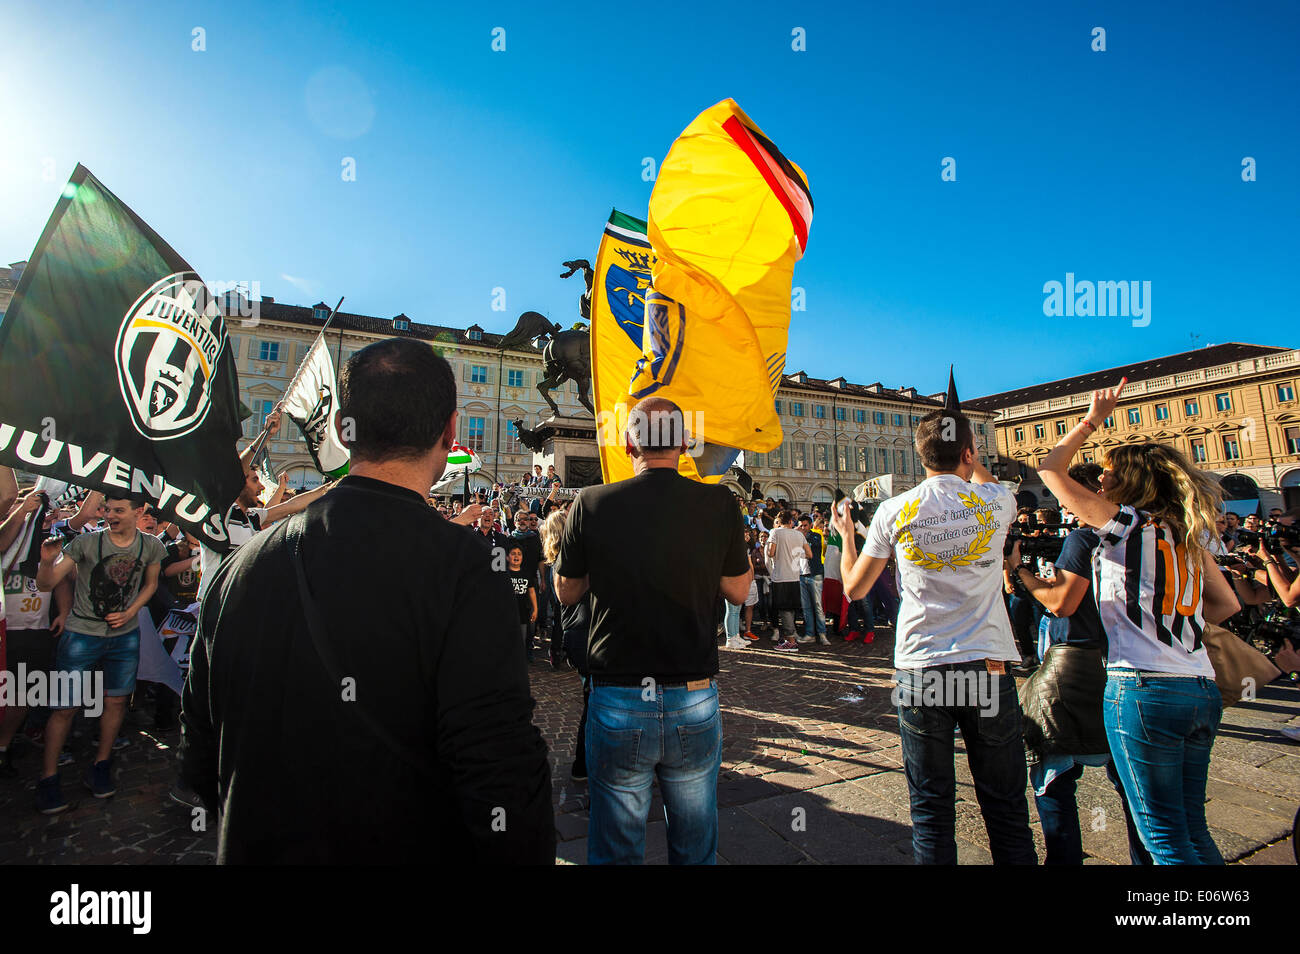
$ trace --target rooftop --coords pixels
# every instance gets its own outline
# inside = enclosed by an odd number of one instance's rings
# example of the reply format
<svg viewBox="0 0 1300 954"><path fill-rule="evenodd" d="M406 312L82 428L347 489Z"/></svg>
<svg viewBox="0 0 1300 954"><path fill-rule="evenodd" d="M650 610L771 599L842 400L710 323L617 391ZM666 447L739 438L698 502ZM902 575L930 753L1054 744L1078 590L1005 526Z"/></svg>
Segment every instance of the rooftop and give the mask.
<svg viewBox="0 0 1300 954"><path fill-rule="evenodd" d="M1122 377L1135 382L1189 372L1292 350L1288 348L1238 343L1226 343L1156 358L1147 361L1112 368L963 401L962 408L991 411L1115 386Z"/></svg>

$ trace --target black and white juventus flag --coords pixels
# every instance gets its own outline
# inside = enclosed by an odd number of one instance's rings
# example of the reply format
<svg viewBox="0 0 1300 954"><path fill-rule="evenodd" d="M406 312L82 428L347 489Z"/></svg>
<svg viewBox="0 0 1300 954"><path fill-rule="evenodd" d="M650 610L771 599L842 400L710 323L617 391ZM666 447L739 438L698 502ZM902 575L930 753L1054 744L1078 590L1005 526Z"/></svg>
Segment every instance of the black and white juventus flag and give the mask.
<svg viewBox="0 0 1300 954"><path fill-rule="evenodd" d="M83 167L78 165L42 234L0 326L0 463L101 491L126 490L139 494L215 550L226 549L224 514L245 482L235 448L240 431L237 375L219 302L185 261L143 221Z"/></svg>

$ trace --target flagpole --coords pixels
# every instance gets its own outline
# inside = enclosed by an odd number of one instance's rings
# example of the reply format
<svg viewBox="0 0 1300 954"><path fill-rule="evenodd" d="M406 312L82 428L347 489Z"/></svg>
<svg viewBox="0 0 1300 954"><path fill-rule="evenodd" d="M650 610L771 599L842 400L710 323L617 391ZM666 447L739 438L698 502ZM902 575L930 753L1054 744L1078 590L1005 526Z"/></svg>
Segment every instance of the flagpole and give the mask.
<svg viewBox="0 0 1300 954"><path fill-rule="evenodd" d="M316 341L323 337L345 298L341 297L318 334L317 339L314 339L306 354L284 392L285 397L292 393L305 368L312 349L315 345ZM337 376L337 363L335 370Z"/></svg>

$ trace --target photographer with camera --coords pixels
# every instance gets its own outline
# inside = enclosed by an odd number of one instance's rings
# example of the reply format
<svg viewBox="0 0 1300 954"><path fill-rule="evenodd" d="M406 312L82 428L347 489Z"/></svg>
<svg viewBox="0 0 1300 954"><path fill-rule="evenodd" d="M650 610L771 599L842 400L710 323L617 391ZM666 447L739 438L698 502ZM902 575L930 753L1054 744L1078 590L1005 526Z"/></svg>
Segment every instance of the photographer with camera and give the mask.
<svg viewBox="0 0 1300 954"><path fill-rule="evenodd" d="M1294 561L1300 554L1300 528L1295 525L1300 513L1300 508L1293 508L1267 524L1264 531L1241 530L1238 534L1238 551L1244 551L1259 561L1262 574L1277 593L1279 599L1290 609L1300 604L1300 574L1292 575L1284 563L1289 548L1292 552ZM1260 574L1255 574L1257 581Z"/></svg>
<svg viewBox="0 0 1300 954"><path fill-rule="evenodd" d="M1106 681L1103 656L1107 643L1092 588L1092 556L1100 541L1095 530L1081 525L1064 537L1037 537L1032 543L1060 543L1047 553L1056 570L1051 580L1043 579L1022 563L1021 540L1014 541L1008 563L1018 589L1045 609L1040 648L1043 664L1020 689L1020 703L1025 715L1025 742L1029 760L1029 773L1044 834L1047 865L1083 865L1083 852L1075 790L1085 766L1104 766L1121 799L1128 833L1130 860L1137 866L1151 863L1134 826L1128 803L1112 763L1101 707ZM1069 476L1095 494L1101 492L1099 464L1083 463L1069 468Z"/></svg>
<svg viewBox="0 0 1300 954"><path fill-rule="evenodd" d="M1113 446L1106 452L1100 497L1067 474L1069 463L1085 440L1114 412L1127 380L1121 379L1118 388L1095 391L1087 416L1066 435L1039 465L1039 474L1050 491L1084 523L1096 528L1100 541L1094 568L1100 617L1108 645L1104 716L1108 741L1142 841L1156 864L1223 864L1223 859L1208 830L1204 806L1210 753L1224 706L1202 635L1207 623L1220 623L1239 610L1237 599L1206 549L1221 502L1217 484L1171 447L1154 443Z"/></svg>

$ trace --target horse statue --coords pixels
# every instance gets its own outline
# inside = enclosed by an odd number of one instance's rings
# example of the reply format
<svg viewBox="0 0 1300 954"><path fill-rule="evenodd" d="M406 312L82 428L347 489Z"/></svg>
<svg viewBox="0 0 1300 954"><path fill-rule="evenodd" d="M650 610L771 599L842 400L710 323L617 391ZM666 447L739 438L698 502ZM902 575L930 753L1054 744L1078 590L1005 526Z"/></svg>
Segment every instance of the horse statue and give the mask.
<svg viewBox="0 0 1300 954"><path fill-rule="evenodd" d="M595 412L589 397L591 378L590 338L586 327L565 330L535 311L527 311L521 314L514 329L501 340L498 349L517 348L528 342L537 341L542 347L544 378L537 384L537 389L556 416L561 412L549 393L569 379L577 383L579 401L595 418ZM580 302L580 313L588 322L590 318L590 300L594 271L586 259L562 263L569 269L560 276L567 279L581 269L584 274L586 289Z"/></svg>

